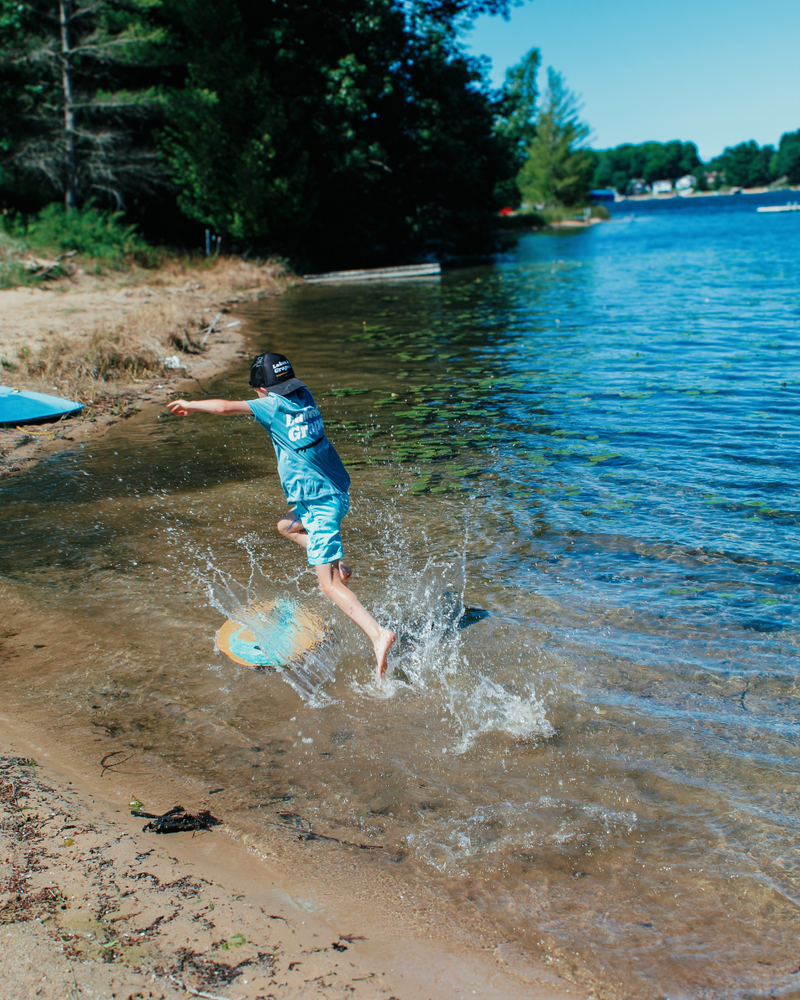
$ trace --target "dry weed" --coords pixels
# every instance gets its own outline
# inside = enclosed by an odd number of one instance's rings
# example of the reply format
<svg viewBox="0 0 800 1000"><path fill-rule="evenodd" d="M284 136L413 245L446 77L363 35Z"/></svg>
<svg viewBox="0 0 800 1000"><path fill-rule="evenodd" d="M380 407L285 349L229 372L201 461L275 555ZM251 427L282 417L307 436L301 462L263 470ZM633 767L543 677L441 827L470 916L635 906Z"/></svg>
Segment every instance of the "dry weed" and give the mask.
<svg viewBox="0 0 800 1000"><path fill-rule="evenodd" d="M234 256L215 258L168 258L162 262L154 276L146 282L151 286L174 287L183 281L202 286L204 291L224 297L237 292L260 290L268 294L282 290L289 282L287 269L280 260L272 259L262 262L249 262Z"/></svg>
<svg viewBox="0 0 800 1000"><path fill-rule="evenodd" d="M128 313L120 324L112 329L101 327L90 332L51 333L45 343L34 353L26 348L19 351L16 375L38 380L44 392L56 390L84 403L93 402L99 397L118 391L121 385L150 378L164 377L164 358L187 349L204 320L194 317L194 308L189 313L184 302L178 300L153 303Z"/></svg>
<svg viewBox="0 0 800 1000"><path fill-rule="evenodd" d="M58 390L78 397L81 402L93 401L104 383L118 383L162 375L164 358L170 347L170 336L176 325L163 315L157 318L150 315L145 323L134 313L124 325L112 330L99 329L89 334L62 335L54 333L34 355L25 349L19 353L19 373L36 379Z"/></svg>
<svg viewBox="0 0 800 1000"><path fill-rule="evenodd" d="M58 385L68 384L86 379L92 382L118 380L125 377L136 378L141 374L160 370L162 365L161 353L155 344L143 343L122 328L115 331L97 331L88 337L69 337L57 335L44 345L36 355L21 358L25 373Z"/></svg>

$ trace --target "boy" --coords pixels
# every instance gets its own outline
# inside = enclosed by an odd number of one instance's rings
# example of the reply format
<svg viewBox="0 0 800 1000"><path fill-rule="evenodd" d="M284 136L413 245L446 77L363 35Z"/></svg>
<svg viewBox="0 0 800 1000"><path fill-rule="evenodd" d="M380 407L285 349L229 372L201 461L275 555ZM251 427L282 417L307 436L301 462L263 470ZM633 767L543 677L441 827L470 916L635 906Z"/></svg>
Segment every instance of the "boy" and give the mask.
<svg viewBox="0 0 800 1000"><path fill-rule="evenodd" d="M339 457L325 435L322 417L307 386L295 376L291 365L284 355L267 353L257 356L251 366L250 383L259 398L252 400L231 401L216 399L193 401L179 399L166 404L173 414L184 417L198 411L218 415L251 414L269 432L278 460L278 473L290 508L277 523L278 532L306 549L309 564L315 568L321 591L362 629L371 640L377 661L377 679L381 679L386 670L388 652L396 638L394 632L381 626L366 610L347 585L351 572L342 562L341 522L348 512L350 478Z"/></svg>

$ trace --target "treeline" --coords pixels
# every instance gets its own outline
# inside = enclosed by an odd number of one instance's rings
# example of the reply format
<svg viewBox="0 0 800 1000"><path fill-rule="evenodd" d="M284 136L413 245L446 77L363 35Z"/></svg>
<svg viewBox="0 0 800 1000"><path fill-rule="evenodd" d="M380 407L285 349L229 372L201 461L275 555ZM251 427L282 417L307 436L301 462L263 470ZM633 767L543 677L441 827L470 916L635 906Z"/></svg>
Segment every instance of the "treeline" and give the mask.
<svg viewBox="0 0 800 1000"><path fill-rule="evenodd" d="M674 180L692 174L697 189L702 190L730 187L755 187L781 183L800 184L800 131L783 134L777 150L771 145L760 147L753 141L726 148L721 155L704 164L700 159L695 144L675 141L666 143L650 142L636 145L626 144L608 150L592 151L594 166L591 182L593 188L613 188L622 193L632 193L636 181L643 181L648 185L659 180Z"/></svg>
<svg viewBox="0 0 800 1000"><path fill-rule="evenodd" d="M5 212L33 212L58 198L68 210L89 204L122 210L151 239L199 246L206 228L222 236L225 249L273 251L313 265L374 263L429 253L460 253L486 248L496 212L507 200L534 129L535 75L516 74L498 94L489 88L481 61L468 57L459 45L460 31L479 13L508 15L509 0L0 0L0 204Z"/></svg>
<svg viewBox="0 0 800 1000"><path fill-rule="evenodd" d="M690 172L704 183L753 184L779 177L798 182L800 133L784 136L778 150L744 143L703 166L692 143L652 143L597 152L586 148L589 131L563 78L550 68L544 94L537 93L540 52L534 48L508 73L502 89L489 87L485 62L468 56L459 42L464 30L480 13L508 16L511 0L0 0L0 207L5 231L24 235L32 226L58 227L57 210L31 224L44 207L60 201L63 213L124 211L123 232L132 224L149 240L198 249L207 229L226 250L280 253L298 266L357 266L489 250L499 209L529 207L551 218L585 204L591 186L625 189L632 179L672 179Z"/></svg>

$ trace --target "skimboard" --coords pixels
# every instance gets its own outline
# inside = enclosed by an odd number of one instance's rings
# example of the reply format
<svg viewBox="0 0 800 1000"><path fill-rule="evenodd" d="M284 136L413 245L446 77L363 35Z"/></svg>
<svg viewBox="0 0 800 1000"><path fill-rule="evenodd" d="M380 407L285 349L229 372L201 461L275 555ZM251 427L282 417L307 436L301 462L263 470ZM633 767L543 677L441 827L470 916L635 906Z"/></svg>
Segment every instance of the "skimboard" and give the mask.
<svg viewBox="0 0 800 1000"><path fill-rule="evenodd" d="M241 608L240 621L228 619L216 633L216 646L220 652L238 664L250 667L279 669L302 658L320 645L325 637L324 621L294 599L280 599L275 601L266 600L253 602Z"/></svg>
<svg viewBox="0 0 800 1000"><path fill-rule="evenodd" d="M36 423L57 419L63 416L77 412L83 408L83 404L65 398L34 392L24 391L7 386L0 386L0 425Z"/></svg>

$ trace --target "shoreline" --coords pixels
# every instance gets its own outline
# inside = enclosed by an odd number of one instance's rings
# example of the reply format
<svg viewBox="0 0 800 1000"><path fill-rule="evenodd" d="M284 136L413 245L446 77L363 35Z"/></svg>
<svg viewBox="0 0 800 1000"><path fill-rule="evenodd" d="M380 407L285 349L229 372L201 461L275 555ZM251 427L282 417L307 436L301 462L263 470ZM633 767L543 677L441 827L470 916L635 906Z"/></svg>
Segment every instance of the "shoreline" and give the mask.
<svg viewBox="0 0 800 1000"><path fill-rule="evenodd" d="M226 804L145 749L130 764L104 771L99 761L128 744L102 729L85 729L68 718L52 718L13 693L32 659L48 655L53 629L78 657L85 639L9 580L0 582L5 613L0 624L0 662L5 662L10 695L0 720L0 836L5 862L0 879L0 932L7 973L0 1000L58 999L96 996L159 1000L198 995L259 1000L346 996L359 1000L566 1000L586 993L485 924L476 912L456 912L417 875L370 864L366 856L281 827L255 845L240 831L225 825ZM18 445L0 457L0 474L12 474L57 451L77 447L138 412L140 421L175 392L197 391L197 380L212 378L247 348L247 329L243 324L210 341L209 351L185 358L186 371L156 374L140 383L111 385L84 417L0 435L3 446L11 438ZM184 326L195 315L286 290L295 283L291 277L261 270L253 287L238 293L173 281L163 293L153 292L150 274L119 287L16 290L43 342L59 307L66 328L78 300L91 320L71 334L80 337L103 321L102 310L170 295L180 303L174 314ZM143 801L145 810L159 815L179 803L193 813L208 809L223 821L212 831L161 836L142 832L143 819L129 814L132 795ZM0 356L14 347L8 320L0 334Z"/></svg>
<svg viewBox="0 0 800 1000"><path fill-rule="evenodd" d="M0 384L77 399L85 404L81 413L53 422L0 428L0 478L17 473L49 454L67 449L105 433L110 426L132 415L164 389L164 397L197 390L199 384L220 374L236 357L245 357L248 337L245 321L232 319L232 310L241 303L285 292L298 282L278 264L252 265L235 258L223 258L210 265L192 267L171 262L152 270L138 269L125 273L111 273L98 277L79 272L41 287L20 287L0 290ZM94 337L124 337L126 350L178 360L180 367L172 368L159 364L143 372L140 378L123 373L118 377L67 376L67 382L26 371L27 359L44 356L48 350L78 351L90 348Z"/></svg>
<svg viewBox="0 0 800 1000"><path fill-rule="evenodd" d="M350 884L327 885L310 856L302 865L282 852L255 851L222 825L210 831L158 835L142 831L143 819L129 813L131 775L112 770L94 779L66 748L43 742L40 730L0 716L0 842L6 862L0 897L0 933L7 971L2 1000L57 1000L95 995L166 1000L190 995L262 1000L347 996L359 1000L470 1000L574 1000L584 992L509 943L479 944L469 940L469 927L442 926L402 895L393 899L357 891L364 873ZM189 811L198 809L197 796L187 786L179 791Z"/></svg>
<svg viewBox="0 0 800 1000"><path fill-rule="evenodd" d="M700 191L691 190L684 193L675 191L663 194L657 194L625 195L616 197L613 203L651 201L661 201L677 199L685 199L730 196L739 195L759 195L767 193L779 194L784 192L789 193L800 191L800 186L788 186L784 188L773 189L769 187L743 188L733 188L728 190Z"/></svg>

